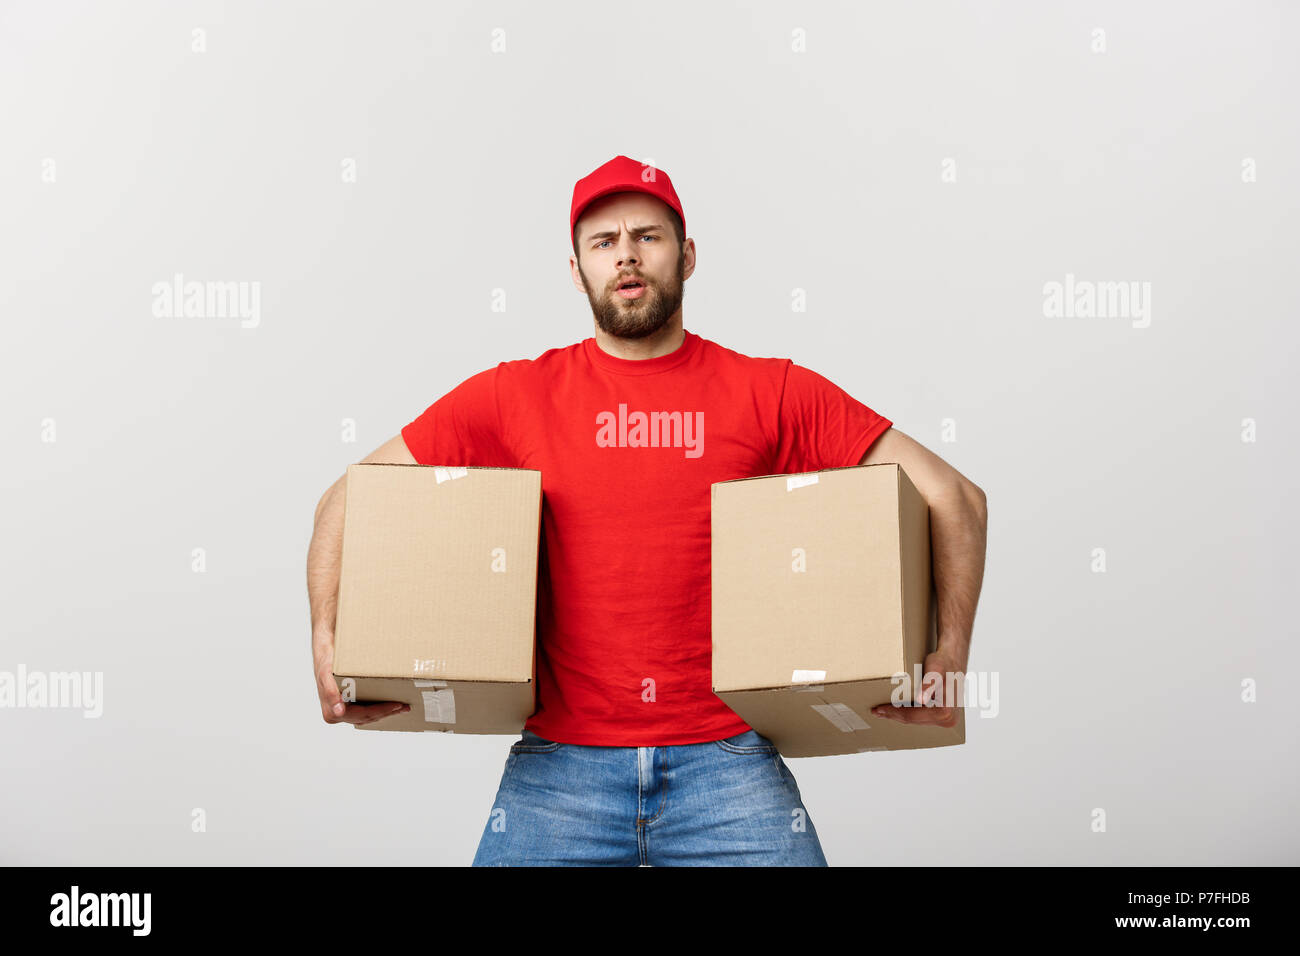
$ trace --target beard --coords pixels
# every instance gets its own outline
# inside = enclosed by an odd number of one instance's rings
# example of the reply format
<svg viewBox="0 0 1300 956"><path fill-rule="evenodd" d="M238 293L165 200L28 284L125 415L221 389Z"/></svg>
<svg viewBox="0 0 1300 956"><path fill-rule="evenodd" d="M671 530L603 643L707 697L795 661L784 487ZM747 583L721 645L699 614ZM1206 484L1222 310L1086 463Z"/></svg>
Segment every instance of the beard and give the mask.
<svg viewBox="0 0 1300 956"><path fill-rule="evenodd" d="M591 293L592 285L579 267L596 323L603 332L614 337L632 339L644 338L657 332L664 327L681 306L684 292L684 254L679 257L674 276L664 283L643 274L638 279L645 285L645 291L639 299L625 300L616 291L618 280L614 281L598 295Z"/></svg>

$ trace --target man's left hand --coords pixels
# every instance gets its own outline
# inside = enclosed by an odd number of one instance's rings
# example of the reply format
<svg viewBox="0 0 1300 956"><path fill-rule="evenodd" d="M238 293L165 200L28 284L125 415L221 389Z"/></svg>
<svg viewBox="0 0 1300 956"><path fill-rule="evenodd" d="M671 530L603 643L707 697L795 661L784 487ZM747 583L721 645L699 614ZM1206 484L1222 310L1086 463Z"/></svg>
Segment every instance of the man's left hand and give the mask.
<svg viewBox="0 0 1300 956"><path fill-rule="evenodd" d="M957 722L956 708L961 705L960 695L962 690L964 674L958 663L942 650L937 650L927 655L924 662L921 693L915 697L921 703L914 703L910 706L887 704L879 705L871 709L871 714L907 724L926 724L952 728ZM956 697L950 693L946 695L948 674L958 673L963 676L956 679L951 690L956 692Z"/></svg>

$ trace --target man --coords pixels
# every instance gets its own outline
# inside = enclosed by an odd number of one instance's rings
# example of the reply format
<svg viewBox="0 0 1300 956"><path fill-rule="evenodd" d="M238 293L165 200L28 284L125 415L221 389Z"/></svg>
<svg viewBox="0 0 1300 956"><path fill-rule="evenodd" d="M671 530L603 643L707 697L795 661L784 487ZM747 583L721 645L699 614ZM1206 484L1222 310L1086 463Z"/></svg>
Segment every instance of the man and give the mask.
<svg viewBox="0 0 1300 956"><path fill-rule="evenodd" d="M696 266L695 240L686 238L682 205L666 173L619 155L575 184L570 221L572 282L588 298L595 321L594 338L480 372L447 393L364 461L538 469L543 481L543 545L539 586L538 706L512 747L474 865L826 865L825 857L792 775L770 740L752 729L711 692L710 484L723 480L881 462L900 462L930 505L936 587L940 604L940 643L925 661L926 674L964 671L983 570L986 517L985 494L957 471L825 378L786 359L747 357L682 328L683 285ZM345 476L321 497L308 562L315 668L325 721L364 724L406 707L400 703L344 704L331 672ZM925 686L932 708L882 708L878 716L913 722L956 723L951 701L934 699L944 684L932 676Z"/></svg>

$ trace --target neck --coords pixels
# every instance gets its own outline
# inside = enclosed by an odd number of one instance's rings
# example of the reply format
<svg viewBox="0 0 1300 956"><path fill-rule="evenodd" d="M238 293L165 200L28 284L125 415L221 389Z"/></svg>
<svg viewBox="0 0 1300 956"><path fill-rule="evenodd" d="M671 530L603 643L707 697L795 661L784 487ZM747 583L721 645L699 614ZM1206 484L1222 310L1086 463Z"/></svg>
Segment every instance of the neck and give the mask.
<svg viewBox="0 0 1300 956"><path fill-rule="evenodd" d="M684 344L685 337L680 309L661 329L649 336L633 339L619 337L608 334L597 325L594 334L597 345L606 353L618 358L633 360L649 359L672 353Z"/></svg>

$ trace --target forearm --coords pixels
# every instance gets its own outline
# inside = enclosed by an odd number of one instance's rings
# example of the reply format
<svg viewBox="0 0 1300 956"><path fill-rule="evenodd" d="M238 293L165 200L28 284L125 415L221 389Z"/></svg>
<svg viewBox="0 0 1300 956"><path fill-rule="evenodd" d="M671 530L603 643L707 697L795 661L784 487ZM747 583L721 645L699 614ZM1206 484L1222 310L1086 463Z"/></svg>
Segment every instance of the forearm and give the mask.
<svg viewBox="0 0 1300 956"><path fill-rule="evenodd" d="M975 614L984 574L987 526L987 507L985 495L977 486L963 479L949 492L930 501L932 568L938 604L938 649L956 663L958 669L964 672L967 666Z"/></svg>
<svg viewBox="0 0 1300 956"><path fill-rule="evenodd" d="M309 545L307 561L307 583L313 636L319 633L333 634L335 628L342 545L346 480L345 476L334 484L322 497L316 509L313 535Z"/></svg>

